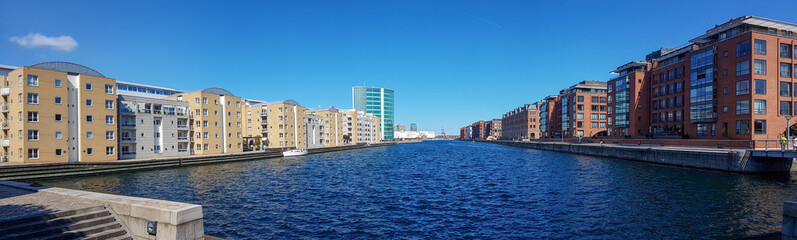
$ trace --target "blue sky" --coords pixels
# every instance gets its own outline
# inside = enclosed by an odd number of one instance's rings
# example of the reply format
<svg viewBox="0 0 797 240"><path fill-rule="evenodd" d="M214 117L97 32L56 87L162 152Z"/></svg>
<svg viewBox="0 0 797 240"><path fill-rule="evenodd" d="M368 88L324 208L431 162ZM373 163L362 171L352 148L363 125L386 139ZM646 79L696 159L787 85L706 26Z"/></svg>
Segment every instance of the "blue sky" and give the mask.
<svg viewBox="0 0 797 240"><path fill-rule="evenodd" d="M458 128L481 119L500 118L501 114L525 103L533 102L582 80L608 80L610 70L633 60L642 60L646 54L663 46L680 46L715 25L744 14L797 23L795 1L574 1L257 1L229 3L225 1L3 1L4 11L0 16L0 64L22 66L47 61L67 61L83 64L119 80L190 90L220 86L239 96L263 100L293 99L305 106L351 108L351 87L364 84L389 88L396 90L396 123L418 123L419 129L439 131L443 126L448 134L458 134ZM52 47L31 45L37 33Z"/></svg>

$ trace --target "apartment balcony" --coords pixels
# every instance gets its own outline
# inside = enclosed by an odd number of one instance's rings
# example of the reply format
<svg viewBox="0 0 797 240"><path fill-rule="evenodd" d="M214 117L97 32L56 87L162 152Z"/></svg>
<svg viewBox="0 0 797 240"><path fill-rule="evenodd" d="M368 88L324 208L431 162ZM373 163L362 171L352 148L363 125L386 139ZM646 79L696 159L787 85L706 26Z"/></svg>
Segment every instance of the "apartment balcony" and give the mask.
<svg viewBox="0 0 797 240"><path fill-rule="evenodd" d="M120 138L121 142L122 143L135 143L136 139L135 137L122 137Z"/></svg>
<svg viewBox="0 0 797 240"><path fill-rule="evenodd" d="M4 130L8 130L10 127L9 121L0 121L0 129Z"/></svg>
<svg viewBox="0 0 797 240"><path fill-rule="evenodd" d="M132 110L128 108L124 108L120 110L120 114L123 115L135 115L135 111Z"/></svg>
<svg viewBox="0 0 797 240"><path fill-rule="evenodd" d="M188 149L178 149L178 152L182 152L180 153L184 152L188 152Z"/></svg>
<svg viewBox="0 0 797 240"><path fill-rule="evenodd" d="M120 127L123 129L134 129L136 126L137 125L133 122L134 123L128 122L124 122L126 123L120 123Z"/></svg>
<svg viewBox="0 0 797 240"><path fill-rule="evenodd" d="M5 155L1 156L0 157L0 162L8 162L9 160L9 156Z"/></svg>
<svg viewBox="0 0 797 240"><path fill-rule="evenodd" d="M121 155L124 156L132 156L136 155L136 152L134 151L130 151L126 152L121 152Z"/></svg>
<svg viewBox="0 0 797 240"><path fill-rule="evenodd" d="M176 139L179 141L188 141L188 137L186 136L180 136Z"/></svg>
<svg viewBox="0 0 797 240"><path fill-rule="evenodd" d="M5 147L9 147L10 145L10 140L8 139L0 139L0 146Z"/></svg>
<svg viewBox="0 0 797 240"><path fill-rule="evenodd" d="M9 111L9 104L3 103L4 104L0 104L0 112L4 113L8 113Z"/></svg>
<svg viewBox="0 0 797 240"><path fill-rule="evenodd" d="M264 110L264 111L261 112L261 116L268 116L268 112Z"/></svg>
<svg viewBox="0 0 797 240"><path fill-rule="evenodd" d="M268 129L266 128L262 128L261 131L261 133L268 133Z"/></svg>
<svg viewBox="0 0 797 240"><path fill-rule="evenodd" d="M8 87L4 87L0 88L0 95L4 96L8 96L10 93L10 88Z"/></svg>
<svg viewBox="0 0 797 240"><path fill-rule="evenodd" d="M179 128L188 128L188 125L186 124L181 124L183 125L179 124L176 126Z"/></svg>

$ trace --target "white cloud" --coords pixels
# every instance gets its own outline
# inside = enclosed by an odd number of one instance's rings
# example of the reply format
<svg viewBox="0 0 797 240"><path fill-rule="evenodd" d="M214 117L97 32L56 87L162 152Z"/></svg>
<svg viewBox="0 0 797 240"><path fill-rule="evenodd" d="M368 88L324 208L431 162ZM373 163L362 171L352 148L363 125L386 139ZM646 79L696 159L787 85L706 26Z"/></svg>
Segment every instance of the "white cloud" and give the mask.
<svg viewBox="0 0 797 240"><path fill-rule="evenodd" d="M71 51L78 45L76 41L70 36L49 37L38 33L30 33L25 36L16 36L9 38L10 41L15 43L21 46L29 48L40 47L49 47L54 50L66 51L67 52Z"/></svg>

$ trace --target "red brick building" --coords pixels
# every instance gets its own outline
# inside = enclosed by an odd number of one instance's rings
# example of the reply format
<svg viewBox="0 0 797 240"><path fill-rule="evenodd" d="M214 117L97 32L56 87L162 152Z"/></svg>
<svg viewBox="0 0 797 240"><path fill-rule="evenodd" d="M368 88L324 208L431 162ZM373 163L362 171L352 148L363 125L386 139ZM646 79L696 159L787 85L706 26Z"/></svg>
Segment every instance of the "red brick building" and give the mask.
<svg viewBox="0 0 797 240"><path fill-rule="evenodd" d="M472 130L472 139L486 139L488 135L489 131L486 128L486 126L485 121L481 120L471 124Z"/></svg>
<svg viewBox="0 0 797 240"><path fill-rule="evenodd" d="M633 61L617 68L611 73L619 75L607 83L608 99L607 135L612 137L643 136L649 132L649 124L650 84L646 78L646 74L650 68L651 64L646 61Z"/></svg>
<svg viewBox="0 0 797 240"><path fill-rule="evenodd" d="M560 91L561 107L561 120L564 137L586 137L605 136L607 133L607 115L608 111L607 100L607 83L599 81L583 81Z"/></svg>
<svg viewBox="0 0 797 240"><path fill-rule="evenodd" d="M503 114L501 121L502 128L501 137L503 139L515 140L530 139L534 139L539 138L539 123L538 119L539 117L536 103L534 104L525 104L524 106L517 108L512 111Z"/></svg>
<svg viewBox="0 0 797 240"><path fill-rule="evenodd" d="M539 124L540 138L548 138L554 136L556 132L560 132L561 126L560 124L557 128L555 125L555 121L553 118L555 114L554 110L556 106L556 103L559 99L559 97L555 95L550 95L539 102Z"/></svg>
<svg viewBox="0 0 797 240"><path fill-rule="evenodd" d="M501 139L502 133L502 120L500 119L493 119L493 120L486 122L488 131L489 132L488 137L491 136L495 138L496 139Z"/></svg>
<svg viewBox="0 0 797 240"><path fill-rule="evenodd" d="M744 16L709 29L706 33L691 40L689 45L678 49L664 48L647 56L645 62L633 62L622 66L614 71L621 75L609 81L610 91L609 132L611 136L620 136L626 133L630 136L676 137L714 139L757 140L774 139L787 128L785 117L794 115L797 104L795 97L795 75L797 60L793 50L797 47L797 24L749 16ZM620 95L618 87L629 93L629 109L626 117L624 107L618 107ZM623 89L623 80L628 90ZM624 127L626 118L628 127Z"/></svg>

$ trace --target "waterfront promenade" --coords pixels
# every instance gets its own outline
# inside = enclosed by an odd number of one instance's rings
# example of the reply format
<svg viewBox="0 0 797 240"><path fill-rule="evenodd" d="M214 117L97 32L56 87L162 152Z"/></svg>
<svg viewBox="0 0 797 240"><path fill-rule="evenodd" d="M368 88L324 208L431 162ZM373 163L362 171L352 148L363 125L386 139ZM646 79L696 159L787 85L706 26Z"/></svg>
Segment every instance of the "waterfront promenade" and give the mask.
<svg viewBox="0 0 797 240"><path fill-rule="evenodd" d="M616 158L659 164L742 173L789 173L797 170L797 164L793 163L797 153L789 151L782 152L778 150L764 149L721 148L686 146L613 144L561 142L551 141L494 141L480 140L478 141L516 147L537 149L586 155Z"/></svg>

